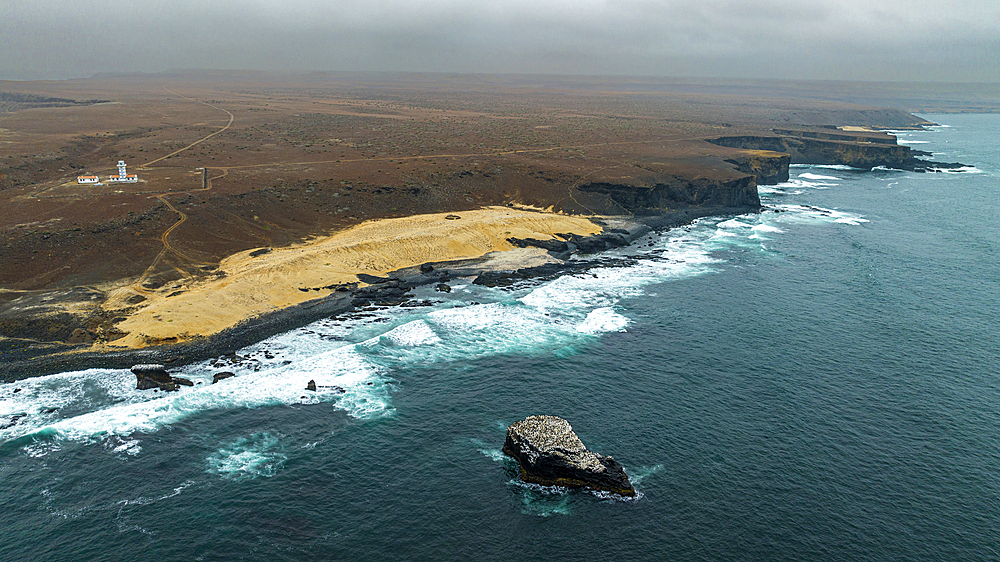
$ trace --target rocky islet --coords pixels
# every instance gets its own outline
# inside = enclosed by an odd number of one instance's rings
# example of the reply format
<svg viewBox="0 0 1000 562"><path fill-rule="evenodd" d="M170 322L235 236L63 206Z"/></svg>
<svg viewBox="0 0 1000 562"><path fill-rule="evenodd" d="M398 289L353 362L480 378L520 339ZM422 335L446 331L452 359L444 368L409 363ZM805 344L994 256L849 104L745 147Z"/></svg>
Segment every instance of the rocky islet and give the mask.
<svg viewBox="0 0 1000 562"><path fill-rule="evenodd" d="M576 434L567 420L552 415L534 415L508 426L503 452L518 461L520 478L526 482L548 486L557 486L577 488L588 488L630 497L636 495L635 490L621 465L613 457L601 455L588 450Z"/></svg>

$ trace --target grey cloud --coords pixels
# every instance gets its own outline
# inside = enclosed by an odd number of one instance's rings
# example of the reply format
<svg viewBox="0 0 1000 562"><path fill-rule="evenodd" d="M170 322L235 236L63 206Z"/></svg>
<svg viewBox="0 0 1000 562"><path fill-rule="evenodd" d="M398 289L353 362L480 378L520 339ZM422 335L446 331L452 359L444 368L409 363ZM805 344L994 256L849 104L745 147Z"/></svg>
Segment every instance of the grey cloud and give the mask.
<svg viewBox="0 0 1000 562"><path fill-rule="evenodd" d="M401 1L235 0L150 0L116 5L98 0L37 0L33 2L7 2L0 28L7 46L0 54L0 79L79 77L99 72L164 70L170 68L230 68L276 70L371 70L681 75L734 77L999 81L1000 6L991 1L937 2L926 0L851 0L808 2L797 0L575 0L497 0L489 3L458 0Z"/></svg>

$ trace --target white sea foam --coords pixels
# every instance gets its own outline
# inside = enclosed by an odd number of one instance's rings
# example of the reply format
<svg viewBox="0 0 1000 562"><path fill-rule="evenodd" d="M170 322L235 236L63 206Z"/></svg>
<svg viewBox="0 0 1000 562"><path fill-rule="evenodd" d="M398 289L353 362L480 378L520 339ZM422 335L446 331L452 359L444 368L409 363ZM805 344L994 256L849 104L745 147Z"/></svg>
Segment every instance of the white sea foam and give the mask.
<svg viewBox="0 0 1000 562"><path fill-rule="evenodd" d="M554 486L544 486L524 482L518 479L512 479L507 484L519 489L522 506L522 513L542 517L549 517L555 515L567 515L571 514L570 503L571 497L568 489Z"/></svg>
<svg viewBox="0 0 1000 562"><path fill-rule="evenodd" d="M592 311L588 314L585 320L576 326L576 330L583 333L594 334L598 334L606 332L623 332L631 320L619 314L611 307L603 307Z"/></svg>
<svg viewBox="0 0 1000 562"><path fill-rule="evenodd" d="M777 227L766 224L760 224L752 227L752 231L753 230L757 232L762 232L783 233L784 231Z"/></svg>
<svg viewBox="0 0 1000 562"><path fill-rule="evenodd" d="M427 345L441 343L442 340L437 336L429 325L424 320L416 320L397 327L391 330L381 337L397 345L410 346Z"/></svg>
<svg viewBox="0 0 1000 562"><path fill-rule="evenodd" d="M281 404L331 402L354 417L371 418L391 413L391 406L381 369L367 361L353 346L343 346L295 362L254 371L246 367L231 367L237 376L212 384L203 384L168 393L153 393L134 390L135 378L129 371L113 371L95 370L20 381L22 391L1 402L6 409L28 411L28 416L0 433L4 440L34 434L78 440L152 432L204 411L231 408L255 408ZM81 392L80 387L103 386L114 389L130 384L130 390L119 392L126 397L116 401L89 401L87 391ZM206 364L198 364L175 375L193 379L204 375ZM58 409L78 408L85 404L92 411L61 417ZM305 392L306 383L313 379L320 387L317 392ZM53 391L52 396L44 395L46 387ZM138 453L137 444L127 447ZM49 413L53 403L58 410Z"/></svg>
<svg viewBox="0 0 1000 562"><path fill-rule="evenodd" d="M817 168L837 170L853 171L857 171L862 169L844 165L833 165L811 164L791 164L789 168Z"/></svg>
<svg viewBox="0 0 1000 562"><path fill-rule="evenodd" d="M661 463L650 467L640 467L628 472L629 478L634 487L640 486L645 479L651 476L661 472L665 469Z"/></svg>
<svg viewBox="0 0 1000 562"><path fill-rule="evenodd" d="M116 441L108 441L106 446L108 446L114 453L123 453L132 456L138 455L141 452L142 448L138 439L119 439Z"/></svg>
<svg viewBox="0 0 1000 562"><path fill-rule="evenodd" d="M803 189L797 189L796 186L790 184L786 183L782 185L758 186L758 193L761 195L799 195L805 192Z"/></svg>
<svg viewBox="0 0 1000 562"><path fill-rule="evenodd" d="M736 228L740 228L748 226L747 223L735 218L727 220L718 223L716 226L721 229Z"/></svg>
<svg viewBox="0 0 1000 562"><path fill-rule="evenodd" d="M777 234L785 232L782 229L768 224L758 224L751 228L752 233L749 237L749 239L758 241L763 240L771 240L766 234L772 233Z"/></svg>
<svg viewBox="0 0 1000 562"><path fill-rule="evenodd" d="M780 183L774 186L774 189L787 194L790 190L796 194L800 194L809 189L827 189L839 185L826 180L820 181L816 180L812 181L808 181L804 179L793 178L786 182Z"/></svg>
<svg viewBox="0 0 1000 562"><path fill-rule="evenodd" d="M241 480L252 479L259 477L272 477L281 469L287 457L281 450L280 442L278 437L267 432L253 434L248 437L239 439L222 447L207 458L208 471L218 474L226 479Z"/></svg>
<svg viewBox="0 0 1000 562"><path fill-rule="evenodd" d="M839 181L842 179L837 177L810 173L806 172L798 175L798 177L803 178L814 180L830 180Z"/></svg>
<svg viewBox="0 0 1000 562"><path fill-rule="evenodd" d="M711 248L706 243L711 231L707 229L697 235L680 236L658 243L655 248L660 252L660 259L640 259L635 265L623 267L609 267L597 269L586 275L569 275L561 277L533 290L519 299L524 304L546 314L558 315L575 314L588 314L595 306L599 308L613 306L623 298L640 295L645 286L655 282L699 275L711 270L710 266L718 261L710 255Z"/></svg>
<svg viewBox="0 0 1000 562"><path fill-rule="evenodd" d="M10 425L0 431L0 439L9 440L38 430L67 416L71 416L108 404L127 404L140 402L146 399L135 387L135 376L126 370L90 369L32 378L0 385L0 425Z"/></svg>
<svg viewBox="0 0 1000 562"><path fill-rule="evenodd" d="M495 462L503 464L504 463L511 463L515 461L512 458L508 456L500 449L486 447L482 441L478 440L473 440L473 444L478 446L477 450L484 456Z"/></svg>
<svg viewBox="0 0 1000 562"><path fill-rule="evenodd" d="M962 166L964 167L948 169L950 168L935 168L936 171L948 174L977 174L984 173L984 171L974 166Z"/></svg>
<svg viewBox="0 0 1000 562"><path fill-rule="evenodd" d="M768 220L779 223L801 224L838 223L859 226L870 221L857 214L853 213L803 205L775 205L774 207L781 212L768 215Z"/></svg>

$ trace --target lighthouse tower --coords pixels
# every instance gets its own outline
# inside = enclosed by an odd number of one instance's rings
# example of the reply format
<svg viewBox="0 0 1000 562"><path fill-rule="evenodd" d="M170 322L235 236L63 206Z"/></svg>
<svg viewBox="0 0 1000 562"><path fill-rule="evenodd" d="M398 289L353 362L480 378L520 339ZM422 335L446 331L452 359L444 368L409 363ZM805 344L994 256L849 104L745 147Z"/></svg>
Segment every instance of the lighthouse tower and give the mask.
<svg viewBox="0 0 1000 562"><path fill-rule="evenodd" d="M136 183L138 180L137 175L128 175L126 171L126 165L123 159L118 161L118 176L110 176L107 182L118 183Z"/></svg>

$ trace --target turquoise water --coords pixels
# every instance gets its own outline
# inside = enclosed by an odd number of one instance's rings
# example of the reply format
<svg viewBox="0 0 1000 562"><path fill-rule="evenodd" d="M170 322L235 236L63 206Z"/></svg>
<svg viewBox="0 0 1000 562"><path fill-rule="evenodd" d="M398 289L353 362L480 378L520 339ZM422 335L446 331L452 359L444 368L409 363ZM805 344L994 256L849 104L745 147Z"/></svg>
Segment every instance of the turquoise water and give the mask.
<svg viewBox="0 0 1000 562"><path fill-rule="evenodd" d="M0 433L0 560L580 559L691 560L991 560L1000 558L1000 333L1000 217L1000 116L925 116L948 127L899 134L902 142L935 153L934 159L975 165L962 173L923 174L795 166L786 185L760 188L765 213L711 219L644 239L614 255L632 260L513 290L489 289L456 279L449 296L423 289L417 296L437 301L431 307L377 310L371 316L321 322L271 338L240 352L249 360L235 366L188 365L179 374L202 384L168 395L136 391L129 371L93 369L0 385L0 422L24 414ZM591 449L617 457L641 493L633 500L521 484L500 449L507 424L539 412L564 416ZM308 380L346 390L303 391ZM239 376L209 385L218 370L232 370Z"/></svg>

